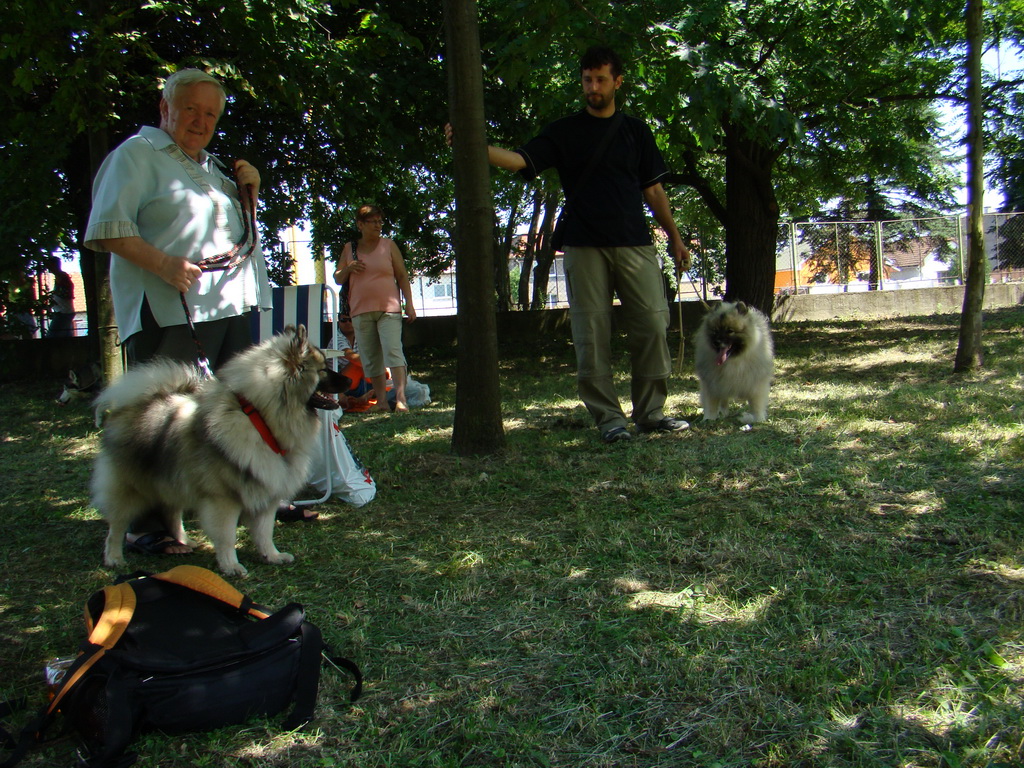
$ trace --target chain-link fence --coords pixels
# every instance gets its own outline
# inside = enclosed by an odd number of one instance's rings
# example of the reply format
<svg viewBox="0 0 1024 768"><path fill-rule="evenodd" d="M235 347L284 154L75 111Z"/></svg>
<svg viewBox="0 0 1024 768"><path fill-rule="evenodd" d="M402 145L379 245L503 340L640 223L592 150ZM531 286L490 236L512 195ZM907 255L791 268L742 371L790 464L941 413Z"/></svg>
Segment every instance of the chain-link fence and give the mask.
<svg viewBox="0 0 1024 768"><path fill-rule="evenodd" d="M993 214L985 216L986 225L984 236L990 268L990 282L1017 282L1024 281L1024 213L1016 213Z"/></svg>
<svg viewBox="0 0 1024 768"><path fill-rule="evenodd" d="M954 216L888 221L788 222L777 262L776 290L788 293L820 293L902 289L962 284L965 277L968 243L968 226L966 216ZM1024 280L1024 213L985 214L983 223L990 279L993 283Z"/></svg>

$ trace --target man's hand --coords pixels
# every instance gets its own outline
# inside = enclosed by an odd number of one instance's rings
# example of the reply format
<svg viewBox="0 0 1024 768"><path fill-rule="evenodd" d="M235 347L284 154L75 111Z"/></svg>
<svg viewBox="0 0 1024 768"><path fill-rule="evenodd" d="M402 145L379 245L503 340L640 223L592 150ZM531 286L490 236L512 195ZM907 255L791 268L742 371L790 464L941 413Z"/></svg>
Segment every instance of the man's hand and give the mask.
<svg viewBox="0 0 1024 768"><path fill-rule="evenodd" d="M253 200L257 199L260 187L261 178L259 172L246 160L239 159L235 161L234 168L236 178L241 189L251 185Z"/></svg>
<svg viewBox="0 0 1024 768"><path fill-rule="evenodd" d="M99 245L105 250L115 254L129 262L154 274L180 292L185 293L197 282L202 274L202 268L185 259L171 256L150 244L137 235L128 237L108 239L99 241Z"/></svg>
<svg viewBox="0 0 1024 768"><path fill-rule="evenodd" d="M526 167L526 159L519 153L491 145L487 145L487 152L488 161L490 165L512 171L518 171ZM453 147L454 133L451 123L447 123L444 128L447 145Z"/></svg>
<svg viewBox="0 0 1024 768"><path fill-rule="evenodd" d="M202 274L202 269L195 264L185 259L177 258L165 255L156 274L163 280L180 292L185 293L197 282Z"/></svg>
<svg viewBox="0 0 1024 768"><path fill-rule="evenodd" d="M681 237L671 239L670 248L677 273L688 272L692 265L691 253L682 241Z"/></svg>

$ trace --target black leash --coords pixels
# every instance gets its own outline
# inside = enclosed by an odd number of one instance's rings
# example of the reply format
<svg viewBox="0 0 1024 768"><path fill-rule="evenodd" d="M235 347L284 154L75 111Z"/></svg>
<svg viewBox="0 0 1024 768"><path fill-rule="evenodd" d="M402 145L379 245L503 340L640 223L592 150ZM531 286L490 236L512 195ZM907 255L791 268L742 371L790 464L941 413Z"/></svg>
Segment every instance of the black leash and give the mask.
<svg viewBox="0 0 1024 768"><path fill-rule="evenodd" d="M251 184L245 186L244 190L235 177L238 189L240 206L242 210L243 233L240 241L227 251L201 260L196 264L204 271L224 271L236 267L252 255L258 241L258 232L256 224L254 191ZM197 349L198 366L206 378L213 377L212 369L196 332L191 310L187 302L184 292L180 292L180 298L190 332Z"/></svg>
<svg viewBox="0 0 1024 768"><path fill-rule="evenodd" d="M212 369L203 349L197 333L195 327L190 308L186 300L184 292L181 292L180 298L190 332L197 349L198 367L206 378L211 378L213 375Z"/></svg>
<svg viewBox="0 0 1024 768"><path fill-rule="evenodd" d="M252 184L246 185L244 191L239 183L238 188L240 204L242 209L243 232L241 240L226 252L204 259L196 264L206 271L218 271L232 269L253 254L258 240L255 215L255 203ZM248 246L243 254L241 250Z"/></svg>

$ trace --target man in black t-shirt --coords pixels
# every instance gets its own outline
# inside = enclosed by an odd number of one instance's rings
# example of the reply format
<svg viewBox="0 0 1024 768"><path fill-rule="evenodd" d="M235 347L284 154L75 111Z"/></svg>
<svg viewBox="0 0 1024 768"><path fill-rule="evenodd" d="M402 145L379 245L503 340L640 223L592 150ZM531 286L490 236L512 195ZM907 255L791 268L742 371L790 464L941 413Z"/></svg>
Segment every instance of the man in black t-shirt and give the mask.
<svg viewBox="0 0 1024 768"><path fill-rule="evenodd" d="M565 194L563 246L574 345L577 356L579 393L606 443L632 438L612 378L611 343L612 291L619 296L632 369L632 418L640 432L674 432L687 428L687 422L664 415L671 362L666 335L669 317L660 260L652 243L646 208L669 236L671 253L678 268L689 269L690 257L671 214L667 197L660 181L668 172L649 127L642 120L624 115L616 121L616 92L622 85L622 65L616 53L608 48L593 47L581 59L581 78L587 108L547 125L540 134L515 151L488 146L488 159L491 165L518 172L529 181L550 167L556 168ZM604 149L595 165L592 160L604 141ZM451 144L451 126L446 129Z"/></svg>

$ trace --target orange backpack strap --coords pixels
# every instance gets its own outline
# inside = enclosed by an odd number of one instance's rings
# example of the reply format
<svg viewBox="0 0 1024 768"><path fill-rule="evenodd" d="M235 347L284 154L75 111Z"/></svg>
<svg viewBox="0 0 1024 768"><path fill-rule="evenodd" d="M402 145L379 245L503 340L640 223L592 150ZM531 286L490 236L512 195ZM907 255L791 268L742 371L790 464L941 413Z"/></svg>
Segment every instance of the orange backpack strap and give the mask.
<svg viewBox="0 0 1024 768"><path fill-rule="evenodd" d="M266 619L270 614L259 606L255 605L252 600L214 572L198 566L188 565L180 565L170 570L153 576L153 578L183 586L216 599L260 619Z"/></svg>
<svg viewBox="0 0 1024 768"><path fill-rule="evenodd" d="M91 615L86 609L86 624L89 631L88 642L92 649L83 652L68 673L46 710L47 715L57 711L58 705L63 698L104 654L118 642L130 623L136 607L136 594L129 584L122 583L103 587L104 605L102 613L94 625Z"/></svg>

